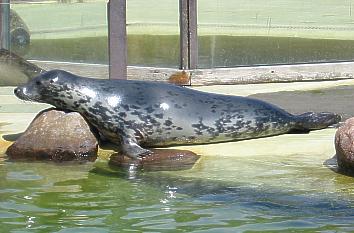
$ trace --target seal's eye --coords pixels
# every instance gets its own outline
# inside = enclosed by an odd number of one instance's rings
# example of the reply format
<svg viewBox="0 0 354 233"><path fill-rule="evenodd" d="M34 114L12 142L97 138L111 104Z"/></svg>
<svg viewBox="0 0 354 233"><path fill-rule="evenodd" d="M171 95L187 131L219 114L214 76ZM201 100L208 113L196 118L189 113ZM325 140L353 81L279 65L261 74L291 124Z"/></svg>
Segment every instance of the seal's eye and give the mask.
<svg viewBox="0 0 354 233"><path fill-rule="evenodd" d="M58 77L56 77L52 79L51 78L49 82L52 84L53 83L57 81L58 81Z"/></svg>
<svg viewBox="0 0 354 233"><path fill-rule="evenodd" d="M35 85L39 85L37 86L41 85L41 82L39 81L34 82L37 84Z"/></svg>

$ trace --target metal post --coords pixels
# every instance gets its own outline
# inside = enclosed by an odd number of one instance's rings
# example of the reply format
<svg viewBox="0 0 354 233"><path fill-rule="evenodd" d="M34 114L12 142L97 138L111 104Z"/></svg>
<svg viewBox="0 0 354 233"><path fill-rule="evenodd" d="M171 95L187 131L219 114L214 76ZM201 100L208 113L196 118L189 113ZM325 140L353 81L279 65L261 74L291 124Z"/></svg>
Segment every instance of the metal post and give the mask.
<svg viewBox="0 0 354 233"><path fill-rule="evenodd" d="M10 50L10 0L0 0L0 39L1 45L0 43L1 48L4 48Z"/></svg>
<svg viewBox="0 0 354 233"><path fill-rule="evenodd" d="M198 64L198 47L197 28L197 0L190 0L189 3L189 69L196 69Z"/></svg>
<svg viewBox="0 0 354 233"><path fill-rule="evenodd" d="M2 27L3 29L2 24L3 20L2 19L2 14L3 16L2 11L2 0L0 0L0 48L3 48L2 44L3 40L2 38L3 36Z"/></svg>
<svg viewBox="0 0 354 233"><path fill-rule="evenodd" d="M108 39L109 47L108 45L109 53L109 79L127 79L127 43L126 20L126 0L109 0L107 9L108 13Z"/></svg>
<svg viewBox="0 0 354 233"><path fill-rule="evenodd" d="M179 7L180 27L180 69L184 70L189 69L189 55L188 51L189 43L189 23L188 25L189 20L188 19L189 15L188 6L188 1L190 0L179 0Z"/></svg>
<svg viewBox="0 0 354 233"><path fill-rule="evenodd" d="M184 70L187 69L197 69L198 51L197 25L197 0L179 0L180 20L180 68Z"/></svg>

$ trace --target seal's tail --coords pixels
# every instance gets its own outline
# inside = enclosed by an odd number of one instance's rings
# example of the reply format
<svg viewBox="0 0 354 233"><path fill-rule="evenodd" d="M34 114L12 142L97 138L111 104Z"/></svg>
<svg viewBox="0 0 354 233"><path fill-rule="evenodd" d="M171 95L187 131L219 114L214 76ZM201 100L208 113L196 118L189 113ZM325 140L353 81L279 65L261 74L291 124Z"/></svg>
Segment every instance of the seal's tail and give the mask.
<svg viewBox="0 0 354 233"><path fill-rule="evenodd" d="M305 130L303 131L310 130L316 130L326 128L331 125L339 123L341 119L341 116L337 114L328 112L322 112L318 113L312 112L308 112L296 116L296 127L294 127L298 130Z"/></svg>

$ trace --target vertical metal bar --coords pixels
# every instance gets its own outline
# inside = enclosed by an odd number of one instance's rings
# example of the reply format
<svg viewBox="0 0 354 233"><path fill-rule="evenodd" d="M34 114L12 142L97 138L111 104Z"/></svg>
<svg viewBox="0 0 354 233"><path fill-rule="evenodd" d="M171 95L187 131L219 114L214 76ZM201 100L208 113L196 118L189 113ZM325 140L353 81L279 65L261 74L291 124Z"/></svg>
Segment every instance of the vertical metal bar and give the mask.
<svg viewBox="0 0 354 233"><path fill-rule="evenodd" d="M0 36L1 48L10 49L10 0L0 0L0 23L1 21Z"/></svg>
<svg viewBox="0 0 354 233"><path fill-rule="evenodd" d="M3 29L2 24L3 20L2 19L3 14L2 11L3 0L0 0L0 47L3 48L2 44L3 42L2 43L3 39L2 38L3 36L2 27Z"/></svg>
<svg viewBox="0 0 354 233"><path fill-rule="evenodd" d="M109 55L109 79L127 79L127 43L126 20L126 0L110 0L108 3L108 40L109 45L108 49Z"/></svg>
<svg viewBox="0 0 354 233"><path fill-rule="evenodd" d="M189 69L196 69L198 64L198 47L197 28L197 0L189 0Z"/></svg>
<svg viewBox="0 0 354 233"><path fill-rule="evenodd" d="M189 48L188 50L189 44L189 33L188 18L189 14L188 7L188 1L190 0L179 0L179 4L180 32L180 69L184 70L189 68Z"/></svg>
<svg viewBox="0 0 354 233"><path fill-rule="evenodd" d="M180 18L180 69L196 69L198 61L198 49L197 26L197 0L179 0Z"/></svg>
<svg viewBox="0 0 354 233"><path fill-rule="evenodd" d="M3 14L2 11L2 6L3 0L0 0L0 48L3 48L2 44L3 42L2 43L3 39L2 38L3 36L2 27L3 29L2 24L3 20L2 19Z"/></svg>

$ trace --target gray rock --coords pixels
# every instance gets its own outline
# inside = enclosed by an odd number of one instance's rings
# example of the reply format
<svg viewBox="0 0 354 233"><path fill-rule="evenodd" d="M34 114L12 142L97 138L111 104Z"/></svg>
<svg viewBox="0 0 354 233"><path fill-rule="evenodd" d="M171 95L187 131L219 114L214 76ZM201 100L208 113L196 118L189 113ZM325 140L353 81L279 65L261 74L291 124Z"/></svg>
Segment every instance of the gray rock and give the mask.
<svg viewBox="0 0 354 233"><path fill-rule="evenodd" d="M335 144L337 160L338 168L339 171L348 174L354 175L354 118L349 118L351 119L346 120L344 124L337 130L335 137Z"/></svg>
<svg viewBox="0 0 354 233"><path fill-rule="evenodd" d="M6 153L11 160L49 160L57 162L68 161L93 161L97 158L98 142L95 136L91 131L89 126L83 117L79 113L73 112L66 112L53 109L48 109L39 113L26 130L8 149Z"/></svg>

